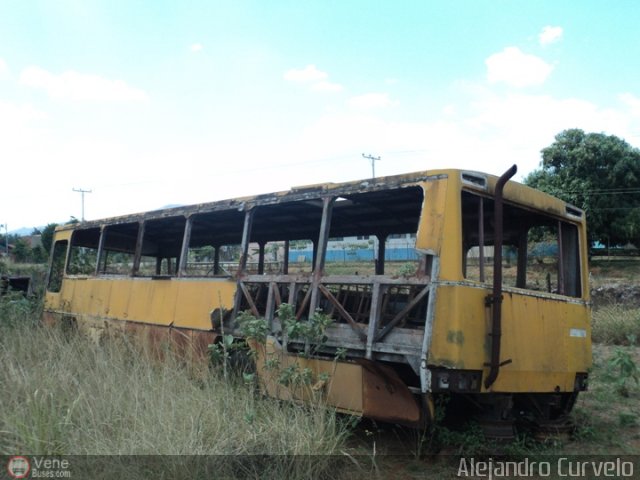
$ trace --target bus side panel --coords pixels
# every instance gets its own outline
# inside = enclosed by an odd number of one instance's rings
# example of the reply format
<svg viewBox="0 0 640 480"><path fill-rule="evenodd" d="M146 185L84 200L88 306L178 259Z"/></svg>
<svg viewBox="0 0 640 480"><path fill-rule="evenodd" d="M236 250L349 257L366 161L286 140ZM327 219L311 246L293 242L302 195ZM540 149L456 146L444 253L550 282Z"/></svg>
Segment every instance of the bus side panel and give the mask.
<svg viewBox="0 0 640 480"><path fill-rule="evenodd" d="M174 313L176 305L177 293L179 287L171 280L154 280L147 278L137 278L130 281L131 292L128 307L128 319L133 320L147 322L163 325L170 325L174 320Z"/></svg>
<svg viewBox="0 0 640 480"><path fill-rule="evenodd" d="M65 278L60 296L61 300L57 306L54 297L47 304L47 309L67 312L71 316L119 320L204 330L211 330L210 312L219 307L221 299L225 309L232 309L236 283L228 280L155 280L144 278L101 278Z"/></svg>
<svg viewBox="0 0 640 480"><path fill-rule="evenodd" d="M228 311L233 309L236 286L235 282L227 279L199 280L176 281L179 286L175 312L175 326L207 329L211 329L211 319L210 315L212 311L221 307Z"/></svg>
<svg viewBox="0 0 640 480"><path fill-rule="evenodd" d="M424 197L416 240L416 248L423 250L429 251L435 254L439 254L442 246L443 226L445 215L445 209L447 201L446 195L447 191L448 180L442 179L443 180L422 183L424 193Z"/></svg>
<svg viewBox="0 0 640 480"><path fill-rule="evenodd" d="M558 297L550 298L529 296L511 292L504 292L502 323L501 362L512 361L501 367L498 378L490 390L496 392L554 392L558 386L561 391L574 391L575 372L586 372L591 364L590 354L591 348L589 317L589 308L586 304L564 301ZM448 285L439 287L431 348L429 355L429 364L459 369L484 370L485 376L488 370L485 365L490 359L491 340L489 335L491 323L490 308L484 307L485 297L490 293L489 289Z"/></svg>

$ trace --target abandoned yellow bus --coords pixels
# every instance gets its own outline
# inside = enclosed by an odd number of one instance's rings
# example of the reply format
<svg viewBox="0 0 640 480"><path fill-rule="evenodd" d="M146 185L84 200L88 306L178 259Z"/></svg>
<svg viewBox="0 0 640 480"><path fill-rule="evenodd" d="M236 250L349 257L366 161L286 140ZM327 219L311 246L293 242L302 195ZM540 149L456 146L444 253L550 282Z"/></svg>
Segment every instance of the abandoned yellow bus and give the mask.
<svg viewBox="0 0 640 480"><path fill-rule="evenodd" d="M434 400L443 394L499 436L523 420L542 428L562 428L579 392L586 389L591 351L585 212L560 200L510 180L515 173L515 166L499 177L471 171L437 170L344 183L303 186L288 191L160 210L58 227L55 233L45 294L44 321L70 323L96 337L113 330L131 332L157 344L166 342L201 353L225 334L246 342L238 320L249 315L266 323L266 343L257 349L256 372L264 392L287 400L306 397L268 375L269 357L276 354L281 367L298 367L312 374L314 392L342 412L409 425L426 425L432 419ZM318 335L296 338L291 326L308 324L319 313L326 321ZM393 244L404 238L403 257ZM286 305L289 319L281 318Z"/></svg>

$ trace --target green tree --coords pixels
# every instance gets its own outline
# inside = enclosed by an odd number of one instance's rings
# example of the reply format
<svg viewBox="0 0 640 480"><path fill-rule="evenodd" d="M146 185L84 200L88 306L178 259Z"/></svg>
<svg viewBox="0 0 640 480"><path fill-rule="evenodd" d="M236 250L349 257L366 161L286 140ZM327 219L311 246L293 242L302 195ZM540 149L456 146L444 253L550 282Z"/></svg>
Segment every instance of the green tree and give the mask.
<svg viewBox="0 0 640 480"><path fill-rule="evenodd" d="M49 223L42 229L41 234L41 240L42 246L47 256L50 252L53 239L53 236L55 229L58 225L57 223Z"/></svg>
<svg viewBox="0 0 640 480"><path fill-rule="evenodd" d="M31 248L27 242L23 238L19 238L14 242L13 254L16 261L20 263L28 262L31 258Z"/></svg>
<svg viewBox="0 0 640 480"><path fill-rule="evenodd" d="M542 150L541 168L532 172L525 180L526 184L547 192L585 210L587 217L589 235L591 240L614 244L624 244L628 241L640 247L640 151L616 136L599 133L586 133L579 129L570 129L557 134L554 143Z"/></svg>

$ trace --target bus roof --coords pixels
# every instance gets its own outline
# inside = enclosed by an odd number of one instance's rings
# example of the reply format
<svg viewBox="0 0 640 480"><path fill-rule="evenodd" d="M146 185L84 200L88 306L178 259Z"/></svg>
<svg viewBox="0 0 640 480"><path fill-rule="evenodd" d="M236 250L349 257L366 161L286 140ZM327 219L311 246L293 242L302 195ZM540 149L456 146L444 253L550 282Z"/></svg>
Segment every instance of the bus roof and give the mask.
<svg viewBox="0 0 640 480"><path fill-rule="evenodd" d="M293 187L289 190L220 200L202 203L147 211L81 222L83 228L95 227L106 224L126 223L143 220L162 218L225 210L243 210L262 205L271 205L288 202L295 202L315 200L328 196L347 196L361 193L400 189L446 178L455 180L464 189L492 196L498 176L468 170L452 169L440 169L337 183L322 183ZM575 221L584 221L584 212L550 195L514 181L509 181L505 187L504 194L505 200L562 217L569 217ZM78 223L60 225L56 230L77 229Z"/></svg>

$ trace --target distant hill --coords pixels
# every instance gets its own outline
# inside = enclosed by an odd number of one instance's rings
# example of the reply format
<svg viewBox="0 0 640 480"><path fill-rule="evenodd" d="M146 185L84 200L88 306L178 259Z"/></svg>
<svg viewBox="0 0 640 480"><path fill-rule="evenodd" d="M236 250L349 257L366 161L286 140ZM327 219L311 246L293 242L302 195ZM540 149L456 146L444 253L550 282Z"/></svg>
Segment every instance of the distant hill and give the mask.
<svg viewBox="0 0 640 480"><path fill-rule="evenodd" d="M43 226L40 227L23 227L19 229L12 230L8 232L9 235L26 236L31 235L34 229L35 228L41 230L45 227Z"/></svg>

